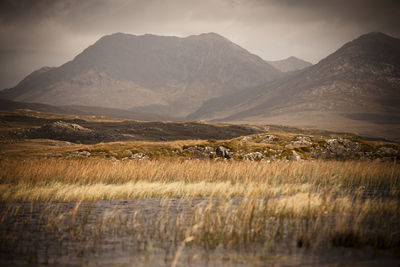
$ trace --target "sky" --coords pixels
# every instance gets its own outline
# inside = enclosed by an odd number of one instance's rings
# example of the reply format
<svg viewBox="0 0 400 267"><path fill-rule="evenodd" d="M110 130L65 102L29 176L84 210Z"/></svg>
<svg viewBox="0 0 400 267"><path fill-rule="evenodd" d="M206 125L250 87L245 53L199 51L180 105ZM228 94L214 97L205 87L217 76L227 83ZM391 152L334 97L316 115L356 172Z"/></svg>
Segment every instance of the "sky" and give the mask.
<svg viewBox="0 0 400 267"><path fill-rule="evenodd" d="M95 42L102 36L117 32L121 32L139 35L148 33L160 35L171 35L183 37L208 32L216 32L266 60L276 60L294 56L315 63L341 47L345 43L369 32L378 31L400 38L400 20L398 16L400 1L396 0L214 0L0 0L0 89L13 87L31 72L44 66L58 66L72 59L87 47Z"/></svg>

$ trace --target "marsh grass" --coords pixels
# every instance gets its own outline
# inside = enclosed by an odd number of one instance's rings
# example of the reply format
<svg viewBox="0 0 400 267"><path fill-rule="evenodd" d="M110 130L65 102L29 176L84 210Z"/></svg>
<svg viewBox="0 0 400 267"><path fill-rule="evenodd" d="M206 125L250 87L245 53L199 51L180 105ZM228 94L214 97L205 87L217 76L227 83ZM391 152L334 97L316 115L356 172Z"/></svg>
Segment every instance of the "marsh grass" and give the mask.
<svg viewBox="0 0 400 267"><path fill-rule="evenodd" d="M41 258L44 251L56 258L65 255L87 256L123 250L151 257L151 250L155 249L164 253L166 263L176 265L185 248L201 248L208 253L217 250L261 251L291 250L302 248L314 248L338 246L352 247L399 248L400 244L399 227L399 202L394 200L388 201L353 199L348 197L332 198L322 198L317 195L300 193L287 197L262 197L258 195L239 197L216 197L181 199L175 204L168 198L159 199L155 206L144 200L145 205L118 205L103 207L94 203L47 203L37 202L13 204L2 209L0 224L2 225L0 245L2 251L7 251L12 254L16 251L25 255L34 255ZM149 213L148 208L155 210Z"/></svg>
<svg viewBox="0 0 400 267"><path fill-rule="evenodd" d="M0 210L1 240L0 245L3 251L15 249L27 255L40 255L44 254L33 250L39 248L53 255L111 253L108 249L135 251L149 258L157 251L165 253L165 263L177 265L186 249L201 248L205 251L240 249L246 251L283 249L289 251L295 249L343 246L347 247L400 248L400 205L399 198L400 168L394 163L317 161L311 162L278 162L274 163L256 162L172 161L111 162L107 160L53 160L32 160L22 161L6 160L0 162L1 172L0 196L2 205ZM103 200L122 201L122 200L146 203L141 205L122 204L107 206Z"/></svg>
<svg viewBox="0 0 400 267"><path fill-rule="evenodd" d="M306 162L278 162L274 163L254 162L175 161L141 161L113 162L103 159L67 160L63 159L33 159L24 161L4 160L0 162L0 200L5 201L92 201L107 199L169 197L236 196L252 195L271 196L276 196L305 193L334 194L338 195L349 194L398 196L400 185L400 169L397 164L372 162L326 162L322 161Z"/></svg>

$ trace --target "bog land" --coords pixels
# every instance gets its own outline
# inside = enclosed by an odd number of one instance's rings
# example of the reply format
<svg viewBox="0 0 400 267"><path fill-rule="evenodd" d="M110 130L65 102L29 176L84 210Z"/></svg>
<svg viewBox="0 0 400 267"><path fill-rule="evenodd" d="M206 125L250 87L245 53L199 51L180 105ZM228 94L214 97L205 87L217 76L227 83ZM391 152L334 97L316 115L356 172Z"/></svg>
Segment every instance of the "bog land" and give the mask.
<svg viewBox="0 0 400 267"><path fill-rule="evenodd" d="M275 126L236 125L198 122L144 122L94 117L57 115L22 110L2 112L0 124L0 249L2 265L66 265L70 266L93 265L169 265L173 266L200 265L319 265L324 264L395 265L399 263L400 235L400 169L398 164L400 147L398 143L349 134Z"/></svg>

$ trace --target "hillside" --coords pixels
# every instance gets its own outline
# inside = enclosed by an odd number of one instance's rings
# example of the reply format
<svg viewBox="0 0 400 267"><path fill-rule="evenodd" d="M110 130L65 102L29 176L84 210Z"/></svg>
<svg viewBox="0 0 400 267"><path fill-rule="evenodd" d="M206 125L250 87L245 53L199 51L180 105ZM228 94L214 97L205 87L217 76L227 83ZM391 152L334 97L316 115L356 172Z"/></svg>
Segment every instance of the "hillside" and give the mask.
<svg viewBox="0 0 400 267"><path fill-rule="evenodd" d="M338 131L348 131L400 140L400 40L381 33L371 33L362 36L346 44L335 52L315 65L287 75L279 80L267 83L262 86L251 87L244 91L209 100L197 111L188 116L189 119L204 119L224 121L233 121L267 123L277 123L305 127L313 127Z"/></svg>
<svg viewBox="0 0 400 267"><path fill-rule="evenodd" d="M0 110L16 110L20 109L31 110L49 113L60 114L80 115L95 116L105 116L109 117L127 119L131 119L145 121L173 120L176 118L148 113L135 112L131 111L111 108L98 107L92 106L74 106L70 105L62 106L54 106L45 104L35 103L29 103L19 102L2 99L0 99Z"/></svg>
<svg viewBox="0 0 400 267"><path fill-rule="evenodd" d="M181 122L145 122L98 117L61 115L23 110L15 111L0 111L0 158L21 157L36 155L50 157L85 158L89 157L130 160L155 159L184 159L265 161L269 162L276 161L319 159L352 160L368 160L391 161L398 160L400 156L400 148L398 143L388 142L384 140L374 140L352 134L294 128L271 125L239 125L223 123Z"/></svg>
<svg viewBox="0 0 400 267"><path fill-rule="evenodd" d="M1 92L0 97L15 101L44 103L57 106L64 105L95 106L122 109L131 109L141 112L158 113L175 117L184 116L196 110L205 101L211 98L239 91L245 88L262 84L281 75L281 72L271 66L259 57L252 54L221 36L214 33L201 34L182 38L167 36L145 35L139 36L127 34L117 33L103 37L94 44L86 49L72 60L57 68L43 68L30 74L15 87Z"/></svg>

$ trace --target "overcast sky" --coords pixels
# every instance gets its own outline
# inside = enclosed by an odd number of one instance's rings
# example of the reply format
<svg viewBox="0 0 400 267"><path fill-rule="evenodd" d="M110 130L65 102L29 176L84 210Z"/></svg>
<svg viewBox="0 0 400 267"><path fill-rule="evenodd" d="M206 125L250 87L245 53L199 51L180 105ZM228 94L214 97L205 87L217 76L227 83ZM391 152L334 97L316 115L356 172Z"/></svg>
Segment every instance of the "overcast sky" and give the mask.
<svg viewBox="0 0 400 267"><path fill-rule="evenodd" d="M130 33L138 35L148 33L163 35L185 36L207 32L217 32L253 53L267 60L283 59L292 55L316 63L340 47L346 42L371 31L380 31L396 37L400 37L400 20L398 16L400 1L368 0L193 0L0 0L0 88L12 87L28 74L43 66L58 66L72 59L84 49L102 36L116 32Z"/></svg>

